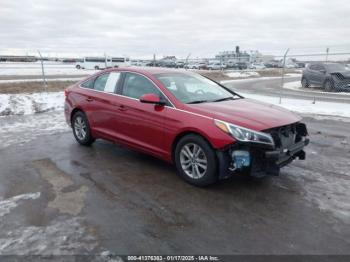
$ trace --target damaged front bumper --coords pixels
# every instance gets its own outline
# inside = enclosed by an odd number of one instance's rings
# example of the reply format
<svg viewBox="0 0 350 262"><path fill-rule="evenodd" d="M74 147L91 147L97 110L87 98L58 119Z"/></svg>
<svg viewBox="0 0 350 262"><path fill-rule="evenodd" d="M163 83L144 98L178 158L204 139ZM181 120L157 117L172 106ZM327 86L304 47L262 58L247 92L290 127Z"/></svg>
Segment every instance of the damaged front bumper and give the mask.
<svg viewBox="0 0 350 262"><path fill-rule="evenodd" d="M309 143L308 136L305 124L301 123L297 123L289 126L287 131L280 132L280 129L287 127L280 127L278 132L272 134L275 141L275 146L262 145L251 143L246 143L238 142L228 148L217 152L217 156L219 161L219 178L222 179L227 178L238 173L246 173L256 177L262 177L268 175L279 175L280 168L288 164L297 158L304 161L306 156L304 149ZM266 132L275 132L276 128L273 130L269 130Z"/></svg>

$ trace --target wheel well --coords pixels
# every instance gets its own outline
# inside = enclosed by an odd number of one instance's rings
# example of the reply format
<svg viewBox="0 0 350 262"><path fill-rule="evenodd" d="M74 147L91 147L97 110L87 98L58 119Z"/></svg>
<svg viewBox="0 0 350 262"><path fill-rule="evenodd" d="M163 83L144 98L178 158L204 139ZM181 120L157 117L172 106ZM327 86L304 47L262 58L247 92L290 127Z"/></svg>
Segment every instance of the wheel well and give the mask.
<svg viewBox="0 0 350 262"><path fill-rule="evenodd" d="M73 109L70 116L70 121L72 125L72 119L75 113L80 111L83 112L81 109L77 108Z"/></svg>
<svg viewBox="0 0 350 262"><path fill-rule="evenodd" d="M330 78L326 78L323 83L323 88L328 81L330 84L333 84L333 80Z"/></svg>
<svg viewBox="0 0 350 262"><path fill-rule="evenodd" d="M186 131L177 135L172 144L171 155L173 163L175 160L175 152L176 146L178 143L184 136L192 134L195 135L200 136L202 138L213 148L211 143L209 142L207 138L206 138L202 135L201 134L194 131Z"/></svg>

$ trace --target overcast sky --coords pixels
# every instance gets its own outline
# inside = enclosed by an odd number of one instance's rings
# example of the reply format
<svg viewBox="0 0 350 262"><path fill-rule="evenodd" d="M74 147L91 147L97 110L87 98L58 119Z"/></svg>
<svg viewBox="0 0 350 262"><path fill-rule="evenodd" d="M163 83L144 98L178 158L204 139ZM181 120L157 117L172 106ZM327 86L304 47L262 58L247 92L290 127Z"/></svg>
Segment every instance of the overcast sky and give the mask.
<svg viewBox="0 0 350 262"><path fill-rule="evenodd" d="M189 52L194 57L212 56L218 51L234 49L235 45L240 45L243 50L260 50L264 53L280 54L289 46L295 53L323 51L329 45L333 51L350 51L350 2L346 0L268 0L264 1L252 0L218 0L214 1L202 0L151 0L104 0L100 1L92 0L0 0L0 52L28 52L38 49L51 54L95 54L128 55L134 57L147 57L155 53L159 55L174 55L184 58Z"/></svg>

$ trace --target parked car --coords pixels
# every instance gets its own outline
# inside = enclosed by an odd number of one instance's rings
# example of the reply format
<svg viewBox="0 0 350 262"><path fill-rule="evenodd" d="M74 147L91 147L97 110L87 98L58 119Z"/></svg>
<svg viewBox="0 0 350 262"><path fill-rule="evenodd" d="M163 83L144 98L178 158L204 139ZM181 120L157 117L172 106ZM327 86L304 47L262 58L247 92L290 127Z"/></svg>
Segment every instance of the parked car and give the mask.
<svg viewBox="0 0 350 262"><path fill-rule="evenodd" d="M67 123L71 125L75 139L82 145L89 146L97 139L104 139L121 144L175 164L180 176L193 185L205 186L240 172L259 177L267 175L278 175L280 168L297 158L305 159L304 147L308 144L306 125L300 122L301 118L285 109L254 100L245 98L221 85L194 72L155 68L140 69L134 68L106 70L89 77L70 87L65 90L65 115Z"/></svg>
<svg viewBox="0 0 350 262"><path fill-rule="evenodd" d="M350 91L350 72L345 65L338 63L316 63L312 64L309 64L303 71L301 82L303 88L307 88L311 86L311 85L320 86L327 91Z"/></svg>
<svg viewBox="0 0 350 262"><path fill-rule="evenodd" d="M176 61L176 68L184 68L185 64L185 62L183 61Z"/></svg>
<svg viewBox="0 0 350 262"><path fill-rule="evenodd" d="M264 69L267 67L262 63L253 63L248 67L251 69Z"/></svg>
<svg viewBox="0 0 350 262"><path fill-rule="evenodd" d="M222 63L219 61L210 61L208 65L207 66L208 69L211 70L220 70L226 68L226 65Z"/></svg>
<svg viewBox="0 0 350 262"><path fill-rule="evenodd" d="M264 63L264 64L266 68L278 68L279 67L279 63L275 61L271 61Z"/></svg>
<svg viewBox="0 0 350 262"><path fill-rule="evenodd" d="M243 62L237 62L233 67L234 69L243 70L247 69L248 67L247 63Z"/></svg>
<svg viewBox="0 0 350 262"><path fill-rule="evenodd" d="M306 67L306 63L302 62L296 62L297 68L305 68Z"/></svg>
<svg viewBox="0 0 350 262"><path fill-rule="evenodd" d="M187 64L184 66L186 69L199 69L199 64L197 63L192 62Z"/></svg>

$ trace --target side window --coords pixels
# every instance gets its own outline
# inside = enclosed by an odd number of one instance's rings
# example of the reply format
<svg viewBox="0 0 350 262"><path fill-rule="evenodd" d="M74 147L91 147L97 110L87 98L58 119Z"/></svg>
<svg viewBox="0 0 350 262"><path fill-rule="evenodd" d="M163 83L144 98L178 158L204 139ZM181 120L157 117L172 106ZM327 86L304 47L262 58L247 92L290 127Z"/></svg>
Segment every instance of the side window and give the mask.
<svg viewBox="0 0 350 262"><path fill-rule="evenodd" d="M313 64L309 66L310 70L315 70L315 66L317 66Z"/></svg>
<svg viewBox="0 0 350 262"><path fill-rule="evenodd" d="M324 66L323 65L319 65L318 71L325 71L326 70Z"/></svg>
<svg viewBox="0 0 350 262"><path fill-rule="evenodd" d="M94 83L94 89L98 91L104 91L109 75L108 73L106 74L104 74L97 77Z"/></svg>
<svg viewBox="0 0 350 262"><path fill-rule="evenodd" d="M94 85L94 79L90 79L81 84L82 87L86 88L93 89Z"/></svg>
<svg viewBox="0 0 350 262"><path fill-rule="evenodd" d="M126 73L126 75L124 81L123 89L122 94L129 97L139 99L142 95L151 93L161 96L159 97L163 97L161 93L149 80L142 76L137 74L130 73Z"/></svg>
<svg viewBox="0 0 350 262"><path fill-rule="evenodd" d="M318 71L322 70L322 66L320 64L316 64L314 70Z"/></svg>

